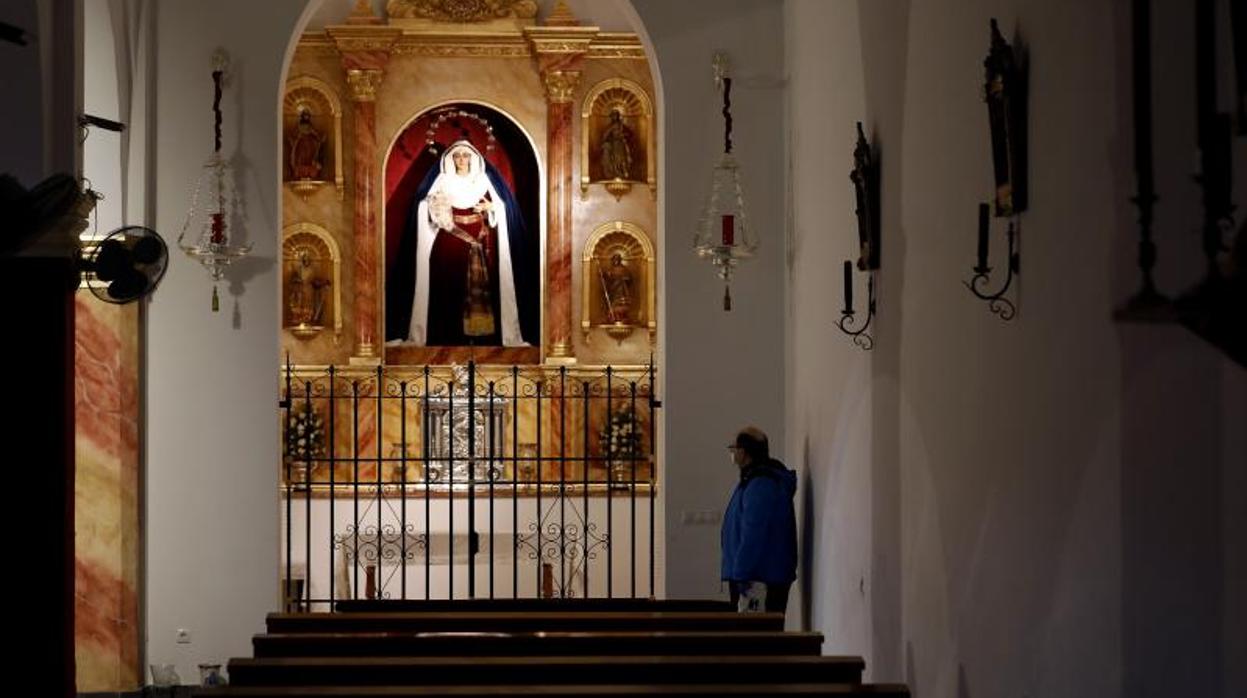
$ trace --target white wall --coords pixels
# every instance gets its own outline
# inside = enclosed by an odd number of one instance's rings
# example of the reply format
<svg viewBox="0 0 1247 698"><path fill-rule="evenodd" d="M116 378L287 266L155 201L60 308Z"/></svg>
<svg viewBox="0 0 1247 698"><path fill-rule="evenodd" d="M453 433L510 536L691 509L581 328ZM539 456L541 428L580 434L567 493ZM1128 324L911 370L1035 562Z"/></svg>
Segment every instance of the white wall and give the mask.
<svg viewBox="0 0 1247 698"><path fill-rule="evenodd" d="M864 654L873 680L904 680L917 696L1243 695L1242 607L1244 463L1247 373L1180 327L1114 325L1111 310L1136 290L1128 13L1126 3L1010 0L956 4L928 0L849 3L790 0L786 7L792 94L795 267L791 290L790 449L802 448L810 471L811 622L829 636L826 651ZM1011 37L1019 28L1031 52L1031 208L1023 216L1020 313L1013 323L1002 323L961 286L974 259L975 206L992 188L981 81L991 15ZM1161 2L1157 10L1157 154L1162 286L1174 293L1199 279L1198 192L1192 187L1191 3ZM875 350L865 357L828 326L842 301L836 265L855 249L848 172L853 122L859 118L876 128L883 161L883 243ZM997 220L992 263L999 268L1004 238Z"/></svg>
<svg viewBox="0 0 1247 698"><path fill-rule="evenodd" d="M276 251L278 211L278 104L286 49L307 0L197 2L180 0L158 3L155 162L156 224L172 243L181 227L195 180L212 148L212 88L210 55L220 45L231 54L232 77L223 94L224 155L233 160L246 216L244 228L232 232L255 245L250 258L237 265L221 288L221 312L210 311L211 282L204 270L173 247L171 265L149 309L146 386L146 647L148 663L177 662L183 680L197 679L196 663L250 655L250 634L262 630L265 613L278 607L278 503L274 478L278 452L274 358L278 356ZM191 645L174 644L178 627L191 631Z"/></svg>
<svg viewBox="0 0 1247 698"><path fill-rule="evenodd" d="M665 443L666 596L676 598L720 596L718 524L683 524L684 512L722 511L737 475L724 446L742 425L753 423L769 433L777 457L784 459L783 380L784 169L783 18L780 0L632 1L656 54L662 87L660 160L663 276L662 301ZM733 311L722 312L723 287L708 263L696 257L691 250L696 221L709 193L711 169L722 151L721 97L714 88L711 61L715 50L726 50L733 64L733 149L743 169L746 204L762 245L758 256L744 265L733 284Z"/></svg>
<svg viewBox="0 0 1247 698"><path fill-rule="evenodd" d="M842 261L858 257L854 194L847 177L855 143L855 122L861 120L869 138L876 125L866 114L857 3L808 1L785 3L791 132L792 268L787 300L787 449L794 467L801 466L802 540L800 573L806 604L797 608L805 625L815 622L826 635L826 648L832 652L871 656L870 596L863 591L864 581L871 577L870 522L871 354L861 350L833 324L843 303L840 287ZM859 310L865 307L865 277L855 277L855 304ZM886 243L883 249L885 264L892 251Z"/></svg>
<svg viewBox="0 0 1247 698"><path fill-rule="evenodd" d="M83 109L86 113L115 121L120 119L120 96L114 34L108 2L89 2L84 5ZM121 134L92 126L83 145L83 174L90 182L92 188L103 195L93 214L92 225L85 233L103 235L122 225L122 171Z"/></svg>

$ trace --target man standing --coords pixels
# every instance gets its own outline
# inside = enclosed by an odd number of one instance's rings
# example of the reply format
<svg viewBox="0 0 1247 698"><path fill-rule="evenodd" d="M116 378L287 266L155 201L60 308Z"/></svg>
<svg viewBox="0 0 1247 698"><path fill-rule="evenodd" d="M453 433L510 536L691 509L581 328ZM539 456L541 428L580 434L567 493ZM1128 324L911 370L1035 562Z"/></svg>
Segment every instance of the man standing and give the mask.
<svg viewBox="0 0 1247 698"><path fill-rule="evenodd" d="M721 578L729 583L732 601L742 611L784 612L791 585L796 577L797 549L794 499L797 474L770 456L767 435L755 427L746 427L738 433L733 444L729 445L733 463L740 469L740 480L733 492L725 513L721 534L722 561Z"/></svg>

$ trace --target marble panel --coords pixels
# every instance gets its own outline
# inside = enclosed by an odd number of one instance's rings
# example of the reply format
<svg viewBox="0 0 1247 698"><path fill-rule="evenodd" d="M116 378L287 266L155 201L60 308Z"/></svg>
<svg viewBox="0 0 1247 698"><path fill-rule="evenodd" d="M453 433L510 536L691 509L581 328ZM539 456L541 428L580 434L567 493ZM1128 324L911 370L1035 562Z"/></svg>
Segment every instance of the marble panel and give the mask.
<svg viewBox="0 0 1247 698"><path fill-rule="evenodd" d="M549 188L549 207L546 270L547 345L553 355L571 355L571 303L572 207L574 202L573 187L572 102L550 102L548 106Z"/></svg>
<svg viewBox="0 0 1247 698"><path fill-rule="evenodd" d="M141 685L142 673L139 665L138 596L140 533L138 515L139 445L139 310L137 305L118 306L105 304L84 293L76 297L75 364L76 473L75 478L75 647L79 691L130 691Z"/></svg>
<svg viewBox="0 0 1247 698"><path fill-rule="evenodd" d="M355 129L353 160L355 176L354 187L354 219L353 223L355 243L354 265L355 269L355 284L352 294L355 300L356 350L367 349L367 353L361 351L359 355L375 355L380 344L377 320L378 304L378 281L377 256L379 245L376 213L378 204L377 183L378 172L372 155L376 150L375 103L368 101L353 102Z"/></svg>

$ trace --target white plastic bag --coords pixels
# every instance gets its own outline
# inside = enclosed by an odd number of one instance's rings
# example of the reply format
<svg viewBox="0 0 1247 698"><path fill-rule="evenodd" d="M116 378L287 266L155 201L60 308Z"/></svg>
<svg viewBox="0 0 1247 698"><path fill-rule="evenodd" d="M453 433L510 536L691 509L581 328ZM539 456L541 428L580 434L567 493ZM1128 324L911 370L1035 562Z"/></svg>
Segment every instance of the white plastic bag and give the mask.
<svg viewBox="0 0 1247 698"><path fill-rule="evenodd" d="M766 607L766 584L761 582L750 582L742 586L739 597L737 607L738 612L747 613L757 613L764 612Z"/></svg>

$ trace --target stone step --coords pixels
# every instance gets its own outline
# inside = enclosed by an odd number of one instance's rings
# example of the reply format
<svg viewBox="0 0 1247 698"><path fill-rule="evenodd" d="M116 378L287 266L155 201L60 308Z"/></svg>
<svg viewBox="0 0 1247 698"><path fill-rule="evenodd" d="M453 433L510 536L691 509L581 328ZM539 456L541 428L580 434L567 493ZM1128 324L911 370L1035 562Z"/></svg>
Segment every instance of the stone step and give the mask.
<svg viewBox="0 0 1247 698"><path fill-rule="evenodd" d="M614 684L656 684L859 683L865 662L859 657L792 656L694 656L494 657L464 656L456 657L379 657L263 658L230 660L228 670L231 683L237 686L396 686L469 684L473 685Z"/></svg>
<svg viewBox="0 0 1247 698"><path fill-rule="evenodd" d="M830 696L837 698L909 698L910 694L904 685L859 685L822 683L754 684L717 684L675 685L671 684L653 685L632 684L622 685L553 685L493 686L470 685L460 686L397 686L253 687L231 686L218 689L203 689L191 694L199 698L464 698L510 695L557 698L608 696L615 698L640 698L647 696L731 696L739 698L759 698L778 695Z"/></svg>
<svg viewBox="0 0 1247 698"><path fill-rule="evenodd" d="M526 632L549 631L613 632L618 631L783 631L783 614L764 613L656 611L600 612L565 611L515 612L477 612L438 611L385 613L368 612L348 613L272 613L267 616L268 633L285 634L308 632L325 633L368 632Z"/></svg>
<svg viewBox="0 0 1247 698"><path fill-rule="evenodd" d="M291 657L495 656L718 655L781 655L804 656L819 655L824 637L818 632L690 632L528 632L506 633L456 632L446 633L399 633L381 632L262 634L253 637L254 656L258 658Z"/></svg>
<svg viewBox="0 0 1247 698"><path fill-rule="evenodd" d="M335 611L348 613L367 612L448 612L470 611L521 612L569 611L598 612L654 611L703 612L709 611L730 612L736 609L727 601L713 600L630 598L497 598L493 599L483 598L466 599L342 600L335 603Z"/></svg>

